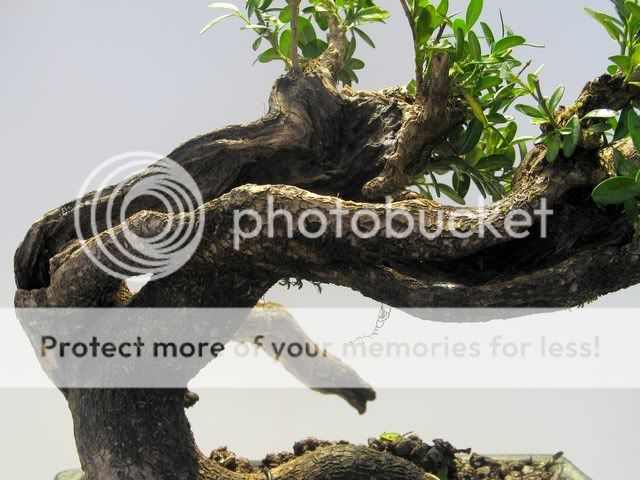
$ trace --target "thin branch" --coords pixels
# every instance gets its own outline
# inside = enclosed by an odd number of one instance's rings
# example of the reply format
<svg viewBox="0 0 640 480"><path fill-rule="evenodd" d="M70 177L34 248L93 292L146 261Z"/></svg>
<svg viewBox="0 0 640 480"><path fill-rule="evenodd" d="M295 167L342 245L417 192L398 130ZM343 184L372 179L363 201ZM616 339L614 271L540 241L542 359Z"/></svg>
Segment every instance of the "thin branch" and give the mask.
<svg viewBox="0 0 640 480"><path fill-rule="evenodd" d="M291 56L292 68L297 71L300 67L298 47L299 27L299 12L300 0L291 0L290 2L292 13L292 33Z"/></svg>
<svg viewBox="0 0 640 480"><path fill-rule="evenodd" d="M306 72L317 75L326 79L334 84L338 81L338 76L344 65L348 44L345 28L337 12L329 12L324 14L328 23L328 32L327 36L328 46L326 50L316 60L309 63Z"/></svg>
<svg viewBox="0 0 640 480"><path fill-rule="evenodd" d="M424 98L424 59L420 54L418 44L416 26L415 20L408 5L405 0L400 0L404 12L410 27L414 48L415 75L416 87L416 97L420 98Z"/></svg>

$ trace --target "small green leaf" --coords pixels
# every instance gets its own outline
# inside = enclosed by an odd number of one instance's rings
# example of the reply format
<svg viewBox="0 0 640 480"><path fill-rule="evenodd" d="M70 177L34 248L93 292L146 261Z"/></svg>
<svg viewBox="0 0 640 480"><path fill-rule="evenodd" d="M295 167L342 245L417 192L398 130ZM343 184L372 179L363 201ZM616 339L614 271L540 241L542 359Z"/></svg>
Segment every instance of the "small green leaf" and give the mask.
<svg viewBox="0 0 640 480"><path fill-rule="evenodd" d="M526 41L526 39L520 36L515 35L511 35L506 37L499 40L493 44L492 49L492 54L497 55L517 46L523 45Z"/></svg>
<svg viewBox="0 0 640 480"><path fill-rule="evenodd" d="M203 34L219 22L234 15L233 13L229 14L226 14L218 17L211 21L204 27L202 29L199 34Z"/></svg>
<svg viewBox="0 0 640 480"><path fill-rule="evenodd" d="M515 105L515 109L528 116L534 118L545 118L545 114L543 112L536 108L528 105L523 104Z"/></svg>
<svg viewBox="0 0 640 480"><path fill-rule="evenodd" d="M299 17L299 27L298 42L301 48L308 43L315 41L317 37L314 28L312 24L309 20L304 17Z"/></svg>
<svg viewBox="0 0 640 480"><path fill-rule="evenodd" d="M640 5L639 5L635 2L629 1L625 1L624 5L627 11L629 12L635 17L636 21L640 21Z"/></svg>
<svg viewBox="0 0 640 480"><path fill-rule="evenodd" d="M208 5L208 8L218 8L223 9L232 10L239 13L240 12L239 8L235 5L231 3L225 2L215 2Z"/></svg>
<svg viewBox="0 0 640 480"><path fill-rule="evenodd" d="M430 171L429 174L436 192L436 194L439 198L441 195L440 185L439 182L437 180L433 171Z"/></svg>
<svg viewBox="0 0 640 480"><path fill-rule="evenodd" d="M607 67L607 72L611 75L613 76L614 75L618 72L618 66L614 65L609 65L611 66Z"/></svg>
<svg viewBox="0 0 640 480"><path fill-rule="evenodd" d="M481 28L482 28L485 39L490 49L495 42L495 37L489 25L484 22L481 22Z"/></svg>
<svg viewBox="0 0 640 480"><path fill-rule="evenodd" d="M280 51L285 57L290 58L292 53L292 31L288 29L281 32L279 43L279 47Z"/></svg>
<svg viewBox="0 0 640 480"><path fill-rule="evenodd" d="M441 0L437 8L437 14L441 16L441 17L445 17L447 15L449 8L449 0Z"/></svg>
<svg viewBox="0 0 640 480"><path fill-rule="evenodd" d="M464 155L472 151L480 140L481 137L484 130L484 124L475 117L469 124L465 133L464 139L459 151L460 155Z"/></svg>
<svg viewBox="0 0 640 480"><path fill-rule="evenodd" d="M454 27L454 30L456 38L456 42L455 59L457 60L461 60L464 53L464 48L466 43L465 40L465 30L461 27Z"/></svg>
<svg viewBox="0 0 640 480"><path fill-rule="evenodd" d="M563 153L565 157L571 157L574 153L578 145L580 139L581 131L581 123L577 115L574 115L571 119L567 124L567 126L570 130L570 133L563 138Z"/></svg>
<svg viewBox="0 0 640 480"><path fill-rule="evenodd" d="M640 152L640 118L634 109L630 109L628 116L628 125L629 133L633 141L636 151Z"/></svg>
<svg viewBox="0 0 640 480"><path fill-rule="evenodd" d="M465 92L464 93L465 98L471 109L473 113L475 118L481 122L485 127L488 125L488 121L485 115L482 107L478 101L473 97Z"/></svg>
<svg viewBox="0 0 640 480"><path fill-rule="evenodd" d="M468 34L468 39L471 52L474 60L480 60L482 56L482 51L480 43L476 34L472 30Z"/></svg>
<svg viewBox="0 0 640 480"><path fill-rule="evenodd" d="M630 161L624 157L622 153L618 150L614 148L613 151L613 157L616 173L621 176L636 176L640 172L640 168Z"/></svg>
<svg viewBox="0 0 640 480"><path fill-rule="evenodd" d="M290 5L287 5L283 8L282 8L279 15L279 19L281 22L286 24L292 22L292 9Z"/></svg>
<svg viewBox="0 0 640 480"><path fill-rule="evenodd" d="M470 177L466 174L454 173L452 180L453 187L460 197L465 198L469 190L471 181Z"/></svg>
<svg viewBox="0 0 640 480"><path fill-rule="evenodd" d="M596 203L604 205L616 205L625 203L628 200L633 199L640 194L640 185L635 182L635 178L624 176L610 178L599 184L592 192L592 198Z"/></svg>
<svg viewBox="0 0 640 480"><path fill-rule="evenodd" d="M427 44L435 29L436 18L437 16L435 9L432 5L427 5L427 7L422 10L417 19L415 24L416 34L416 41L418 45L423 45Z"/></svg>
<svg viewBox="0 0 640 480"><path fill-rule="evenodd" d="M559 133L553 133L546 138L543 142L547 148L546 159L550 164L554 164L559 154L562 144L562 142Z"/></svg>
<svg viewBox="0 0 640 480"><path fill-rule="evenodd" d="M362 30L356 27L352 27L353 31L365 41L371 48L375 48L375 44L371 38Z"/></svg>
<svg viewBox="0 0 640 480"><path fill-rule="evenodd" d="M597 134L601 134L606 132L612 129L612 127L609 123L605 122L601 123L599 123L591 126L586 129L590 133Z"/></svg>
<svg viewBox="0 0 640 480"><path fill-rule="evenodd" d="M636 68L640 63L640 50L639 46L636 46L633 51L633 54L631 55L630 64L630 71Z"/></svg>
<svg viewBox="0 0 640 480"><path fill-rule="evenodd" d="M310 59L316 58L320 56L326 49L329 45L324 41L319 39L315 39L315 40L305 44L302 48L302 53L305 58ZM347 67L349 67L349 61L347 61ZM354 58L350 60L355 60Z"/></svg>
<svg viewBox="0 0 640 480"><path fill-rule="evenodd" d="M278 60L283 60L283 59L279 51L272 47L262 52L258 57L258 61L261 63L267 63L271 61Z"/></svg>
<svg viewBox="0 0 640 480"><path fill-rule="evenodd" d="M619 41L621 37L625 37L621 29L615 23L616 19L610 16L600 12L595 11L589 8L583 8L586 12L603 26L614 40Z"/></svg>
<svg viewBox="0 0 640 480"><path fill-rule="evenodd" d="M557 108L565 92L565 87L562 85L555 90L548 103L548 104L550 111L554 112Z"/></svg>
<svg viewBox="0 0 640 480"><path fill-rule="evenodd" d="M406 88L407 88L407 92L413 95L417 94L416 93L416 80L414 79L412 79L408 84Z"/></svg>
<svg viewBox="0 0 640 480"><path fill-rule="evenodd" d="M631 68L631 60L629 56L625 55L615 55L608 58L622 71L625 72L629 72Z"/></svg>
<svg viewBox="0 0 640 480"><path fill-rule="evenodd" d="M436 475L439 480L448 480L449 478L449 470L447 465L445 465L438 470Z"/></svg>
<svg viewBox="0 0 640 480"><path fill-rule="evenodd" d="M616 142L619 140L621 140L629 134L629 112L631 109L631 107L627 107L620 112L620 116L618 119L618 125L616 126L616 130L613 136L613 141Z"/></svg>
<svg viewBox="0 0 640 480"><path fill-rule="evenodd" d="M617 116L618 114L616 111L607 109L598 109L590 112L583 116L582 120L585 120L593 118L612 118Z"/></svg>
<svg viewBox="0 0 640 480"><path fill-rule="evenodd" d="M470 31L475 24L478 20L482 12L483 6L483 0L471 0L467 9L466 16L466 23L467 31Z"/></svg>
<svg viewBox="0 0 640 480"><path fill-rule="evenodd" d="M481 159L476 163L475 168L482 170L495 171L512 168L513 164L513 160L507 156L503 154L496 154L485 157Z"/></svg>
<svg viewBox="0 0 640 480"><path fill-rule="evenodd" d="M352 70L359 70L364 68L365 64L362 60L354 58L352 58L346 61L348 67Z"/></svg>
<svg viewBox="0 0 640 480"><path fill-rule="evenodd" d="M465 199L458 194L454 189L449 186L444 184L440 184L439 187L442 193L443 193L452 200L459 204L464 205L466 204Z"/></svg>

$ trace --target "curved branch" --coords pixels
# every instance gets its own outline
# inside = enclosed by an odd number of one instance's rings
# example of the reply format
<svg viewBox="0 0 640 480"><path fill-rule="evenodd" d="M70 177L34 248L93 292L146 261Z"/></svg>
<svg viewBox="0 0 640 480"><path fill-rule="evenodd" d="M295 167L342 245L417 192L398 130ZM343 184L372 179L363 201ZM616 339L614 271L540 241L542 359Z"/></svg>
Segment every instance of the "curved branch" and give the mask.
<svg viewBox="0 0 640 480"><path fill-rule="evenodd" d="M252 183L296 185L314 192L349 198L359 195L364 183L380 173L383 158L394 146L394 138L401 125L402 106L382 96L344 97L329 89L316 77L300 77L294 71L275 82L270 99L269 113L262 119L246 125L236 125L192 139L175 149L168 157L183 167L195 180L205 201L212 200L242 184ZM90 232L91 194L47 213L31 227L16 252L14 260L16 282L19 289L37 289L49 285L49 260L61 251L67 243L77 238L73 217L78 212L82 232ZM113 199L113 214L117 215L124 197L137 182L147 174L143 171L124 186L116 197L107 188L96 205L95 219L99 230L104 230L108 219L105 212L109 201ZM144 210L164 211L164 205L153 197L142 197L128 205L127 216ZM351 146L348 151L341 146L346 142Z"/></svg>
<svg viewBox="0 0 640 480"><path fill-rule="evenodd" d="M449 109L449 59L447 53L433 56L431 65L429 94L426 98L421 94L417 96L415 104L405 110L405 114L402 126L398 136L397 148L386 160L384 169L380 176L370 181L364 186L363 191L366 198L376 200L401 191L407 184L408 165L420 157L422 152L436 146L450 129L464 121L464 113L458 108Z"/></svg>
<svg viewBox="0 0 640 480"><path fill-rule="evenodd" d="M383 478L387 480L428 480L432 478L422 469L408 461L386 452L380 452L364 446L357 446L344 444L318 448L292 460L270 471L269 475L272 480L370 480L374 478ZM211 462L205 458L201 458L200 468L204 479L228 480L264 480L265 474L237 474Z"/></svg>
<svg viewBox="0 0 640 480"><path fill-rule="evenodd" d="M257 267L276 276L309 278L317 271L324 281L354 286L372 276L362 276L358 267L364 264L378 272L392 261L401 278L409 275L410 285L396 277L380 283L381 278L372 279L378 290L385 283L397 293L393 304L409 300L405 306L442 306L465 303L458 296L462 290L467 301L486 306L489 299L502 305L518 306L536 304L538 300L525 296L525 289L517 289L505 281L505 270L494 272L503 285L501 298L483 294L483 290L499 286L490 284L454 288L456 278L442 271L442 261L462 261L494 246L513 242L507 231L506 221L514 210L533 213L545 198L549 207L565 204L561 201L569 191L581 187L590 188L603 173L597 163L588 157L570 164L566 161L562 168L549 166L544 160L544 149L534 150L520 171L510 195L487 208L466 209L442 206L425 199L397 202L389 205L348 202L337 204L335 198L318 195L290 186L264 186L246 185L205 204L205 240L194 257L184 268L184 275L193 270L233 268L238 271L252 271ZM91 305L99 299L116 297L122 285L88 260L86 250L114 269L94 238L83 243L75 242L51 261L51 285L43 291L20 292L18 299L21 304L44 302L48 305ZM372 227L367 221L355 220L364 209L384 220L394 210L408 212L416 226L405 238L381 235L366 239L351 229L355 226L363 232ZM180 217L196 222L194 214L186 213L175 216L144 210L130 218L127 227L140 236L153 236ZM238 212L253 209L266 225L269 221L269 211L285 210L291 213L291 222L275 223L272 234L264 227L238 245L240 229L252 228L239 221ZM324 214L329 221L323 235L312 240L300 234L300 214L311 210ZM102 242L113 256L125 258L116 245L125 243L122 225L101 235ZM563 242L561 234L572 236L582 224L574 222L552 238ZM167 287L166 282L160 281L146 286L139 295L143 296ZM527 277L517 270L514 283L529 285ZM438 230L442 231L437 238L429 240L424 235ZM333 221L332 213L339 209L344 213ZM601 224L590 219L589 228L594 229ZM414 292L421 287L430 290L417 296ZM342 272L351 272L341 282L337 281ZM548 272L559 276L560 271L553 266ZM556 244L553 248L563 252L566 245ZM547 297L550 302L563 299L552 295ZM487 233L486 225L491 225L496 233ZM459 278L464 278L469 274L464 268ZM381 299L374 291L368 290L375 298ZM404 230L390 223L399 233ZM450 269L461 267L453 262ZM429 280L416 282L420 276ZM313 229L302 222L307 231Z"/></svg>
<svg viewBox="0 0 640 480"><path fill-rule="evenodd" d="M306 386L320 393L338 395L361 414L366 412L367 402L375 400L376 395L374 390L358 376L356 372L336 357L325 351L306 335L289 312L278 305L270 304L260 304L253 309L251 314L234 335L234 341L244 343L255 343L262 346L264 352L280 363L301 382ZM293 357L285 353L277 353L283 345L302 345L305 351L302 355ZM331 385L350 385L348 388L335 387Z"/></svg>
<svg viewBox="0 0 640 480"><path fill-rule="evenodd" d="M575 114L580 118L593 110L600 109L621 110L635 101L640 100L640 88L632 85L627 85L623 82L625 78L623 74L618 74L614 76L605 74L587 83L576 101L570 107L561 107L556 114L556 119L560 125L565 125Z"/></svg>

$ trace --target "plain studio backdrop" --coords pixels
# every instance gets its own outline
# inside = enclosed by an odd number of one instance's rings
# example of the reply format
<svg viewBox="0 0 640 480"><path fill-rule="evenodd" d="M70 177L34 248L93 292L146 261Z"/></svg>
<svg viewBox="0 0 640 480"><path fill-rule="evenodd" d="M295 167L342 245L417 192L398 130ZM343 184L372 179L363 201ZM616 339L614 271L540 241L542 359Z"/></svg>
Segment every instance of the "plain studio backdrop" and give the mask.
<svg viewBox="0 0 640 480"><path fill-rule="evenodd" d="M201 37L198 30L218 13L207 8L207 0L126 0L96 1L2 0L0 7L0 137L2 176L3 231L0 237L0 307L12 307L14 290L12 255L29 226L46 211L74 198L85 178L98 164L119 153L142 150L165 153L194 136L230 124L250 121L265 113L272 81L281 73L280 64L252 65L251 33L239 31L239 22L226 20ZM551 453L562 449L594 478L632 478L636 471L632 464L640 424L637 409L640 397L636 390L512 390L498 389L382 390L366 416L360 417L340 401L302 389L230 389L198 391L203 400L189 413L198 442L205 451L226 443L241 455L259 459L268 452L289 449L294 441L311 434L324 438L360 441L386 430L415 431L426 438L443 437L462 447L470 446L481 452L516 453ZM537 1L487 0L485 7L490 24L498 28L501 9L508 25L532 42L546 45L546 49L521 49L520 56L546 66L541 81L548 92L560 83L567 85L566 102L574 99L586 81L602 73L616 47L601 27L582 12L583 5L609 9L608 1L548 0ZM49 479L59 470L78 465L70 418L61 395L53 389L5 389L0 389L1 478ZM393 13L387 24L369 28L378 46L374 51L363 45L358 55L367 62L358 89L376 89L408 82L413 71L409 33L397 2L379 2ZM275 288L268 297L290 306L376 305L346 289L327 288L322 296L307 287L298 293ZM603 316L611 306L636 306L637 287L600 300ZM13 315L5 309L1 321L14 322ZM534 132L524 119L523 132ZM455 2L454 8L464 9L463 2ZM14 368L5 361L0 369Z"/></svg>

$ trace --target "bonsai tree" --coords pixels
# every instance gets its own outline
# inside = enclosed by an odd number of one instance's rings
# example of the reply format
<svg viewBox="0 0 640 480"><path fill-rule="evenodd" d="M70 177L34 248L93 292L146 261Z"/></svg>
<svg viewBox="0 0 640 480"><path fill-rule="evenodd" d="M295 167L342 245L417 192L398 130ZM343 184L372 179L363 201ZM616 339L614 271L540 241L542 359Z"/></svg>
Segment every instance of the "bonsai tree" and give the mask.
<svg viewBox="0 0 640 480"><path fill-rule="evenodd" d="M125 223L105 213L150 172L144 171L112 196L66 204L45 214L27 233L15 256L16 307L103 307L126 308L171 307L254 307L273 285L285 278L343 285L392 307L574 307L640 282L638 228L640 121L635 109L640 98L637 73L640 62L640 4L636 1L613 0L617 16L587 10L619 45L608 72L587 84L578 98L562 107L564 88L547 89L529 63L519 59L528 41L503 24L496 29L481 21L483 0L472 0L461 14L450 11L448 1L400 0L414 41L406 50L415 58L415 71L407 77L407 85L373 92L354 89L364 63L356 57L360 48L374 47L366 25L386 20L388 13L373 0L247 0L244 9L223 2L210 5L224 12L205 27L203 33L222 20L237 21L252 34L259 62L281 62L285 71L274 83L267 114L254 122L207 133L176 148L168 157L188 171L202 193L203 205L196 212L205 234L190 260L174 274L147 283L138 293L130 292L125 281L97 267L91 256L106 261L104 248L120 259L126 255L116 247L128 229L152 235L178 218L195 219L196 211L168 215L163 204L150 195L131 205ZM377 449L346 444L299 446L297 454L268 473L236 473L203 455L195 444L184 409L196 398L185 388L176 389L62 389L73 417L77 449L88 480L125 479L221 480L250 478L297 479L425 479L428 471L446 477L427 461L410 461ZM253 236L245 235L236 249L237 211L251 209L264 215L269 201L296 217L306 210L328 213L340 202L347 223L364 210L382 215L389 206L403 210L430 232L445 228L432 240L414 231L401 238L360 238L351 232L337 236L338 220L314 238L281 228ZM514 210L532 213L545 205L554 210L545 236L510 235L507 221ZM336 391L362 412L373 393L364 383L358 388ZM541 127L538 138L518 137L514 107ZM462 207L473 186L488 199L485 207ZM91 207L103 217L94 233L90 227ZM481 227L488 216L497 235L481 235ZM251 322L268 321L269 314L256 313ZM79 240L73 220L78 218L82 234Z"/></svg>

